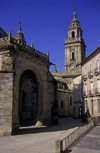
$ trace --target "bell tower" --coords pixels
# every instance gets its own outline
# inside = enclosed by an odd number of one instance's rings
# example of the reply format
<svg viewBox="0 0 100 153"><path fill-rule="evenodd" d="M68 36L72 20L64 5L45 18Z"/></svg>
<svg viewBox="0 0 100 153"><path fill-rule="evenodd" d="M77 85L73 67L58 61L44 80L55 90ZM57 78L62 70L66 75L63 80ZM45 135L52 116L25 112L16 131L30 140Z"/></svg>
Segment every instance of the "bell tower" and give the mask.
<svg viewBox="0 0 100 153"><path fill-rule="evenodd" d="M82 29L81 29L79 21L76 18L76 12L74 8L74 11L73 20L72 20L68 29L68 37L65 41L65 45L64 43L65 47L65 71L70 72L70 71L78 69L81 65L81 64L84 60L86 55L84 54L86 54L85 51L86 53L85 48L86 46L84 41L82 37Z"/></svg>

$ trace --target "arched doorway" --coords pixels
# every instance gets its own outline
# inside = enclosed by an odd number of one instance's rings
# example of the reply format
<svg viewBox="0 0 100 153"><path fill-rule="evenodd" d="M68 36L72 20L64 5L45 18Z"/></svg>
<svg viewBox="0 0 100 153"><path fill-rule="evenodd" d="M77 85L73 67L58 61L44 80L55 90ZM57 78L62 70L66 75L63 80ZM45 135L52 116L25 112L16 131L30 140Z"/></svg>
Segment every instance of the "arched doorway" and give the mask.
<svg viewBox="0 0 100 153"><path fill-rule="evenodd" d="M37 109L38 107L37 104L38 106L37 97L38 92L37 94L38 89L37 85L37 81L36 77L32 71L28 70L26 70L21 76L19 84L19 118L20 124L23 123L27 122L28 121L35 121L37 116Z"/></svg>

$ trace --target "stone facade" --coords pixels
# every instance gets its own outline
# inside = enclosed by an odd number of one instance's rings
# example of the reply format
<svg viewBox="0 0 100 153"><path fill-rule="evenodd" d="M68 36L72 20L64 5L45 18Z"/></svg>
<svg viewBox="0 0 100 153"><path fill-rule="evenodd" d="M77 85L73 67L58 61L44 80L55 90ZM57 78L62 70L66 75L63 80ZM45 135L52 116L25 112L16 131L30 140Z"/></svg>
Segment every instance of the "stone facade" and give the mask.
<svg viewBox="0 0 100 153"><path fill-rule="evenodd" d="M37 125L43 124L47 125L51 124L52 120L54 101L55 103L55 92L56 86L55 81L49 70L49 67L51 64L49 60L49 56L44 54L41 52L25 44L24 38L20 28L19 34L20 36L19 38L17 32L17 38L15 38L15 39L11 37L11 31L10 31L8 36L6 35L2 35L3 31L4 30L1 30L1 34L2 38L0 38L0 135L7 135L12 133L17 130L22 123L28 121L33 121ZM19 40L20 37L20 42Z"/></svg>
<svg viewBox="0 0 100 153"><path fill-rule="evenodd" d="M12 109L13 105L12 107L13 103L13 74L12 72L8 72L8 73L2 71L1 73L0 71L0 135L7 135L11 134L12 130Z"/></svg>
<svg viewBox="0 0 100 153"><path fill-rule="evenodd" d="M58 103L58 116L61 117L72 117L73 115L73 95L72 91L70 91L62 89L58 89L58 95L57 93Z"/></svg>
<svg viewBox="0 0 100 153"><path fill-rule="evenodd" d="M81 117L82 113L81 115L82 111L81 113L83 106L83 101L82 97L83 93L82 86L82 76L81 75L79 76L74 78L73 81L74 86L73 89L74 97L73 95L74 101L74 111L73 115L76 119L77 118Z"/></svg>
<svg viewBox="0 0 100 153"><path fill-rule="evenodd" d="M73 116L73 90L69 89L68 85L67 84L64 79L60 76L61 77L57 77L57 75L58 75L61 73L53 73L53 75L57 82L57 106L58 110L57 113L58 111L58 116L61 117L68 117ZM62 75L62 72L61 74Z"/></svg>
<svg viewBox="0 0 100 153"><path fill-rule="evenodd" d="M87 58L83 64L82 66L82 70L83 86L83 91L84 103L85 115L86 113L87 117L91 117L95 118L96 124L99 124L100 126L100 47L98 48L89 56Z"/></svg>

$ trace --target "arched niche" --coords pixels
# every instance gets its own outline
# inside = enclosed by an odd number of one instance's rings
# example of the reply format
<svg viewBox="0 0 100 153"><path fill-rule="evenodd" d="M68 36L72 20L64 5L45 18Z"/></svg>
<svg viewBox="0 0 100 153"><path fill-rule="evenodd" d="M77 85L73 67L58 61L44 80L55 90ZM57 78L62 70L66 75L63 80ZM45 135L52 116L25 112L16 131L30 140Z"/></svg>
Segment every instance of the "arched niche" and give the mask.
<svg viewBox="0 0 100 153"><path fill-rule="evenodd" d="M25 70L22 74L19 81L19 120L20 124L23 123L30 121L35 122L37 118L38 104L38 84L37 79L34 73L30 70Z"/></svg>

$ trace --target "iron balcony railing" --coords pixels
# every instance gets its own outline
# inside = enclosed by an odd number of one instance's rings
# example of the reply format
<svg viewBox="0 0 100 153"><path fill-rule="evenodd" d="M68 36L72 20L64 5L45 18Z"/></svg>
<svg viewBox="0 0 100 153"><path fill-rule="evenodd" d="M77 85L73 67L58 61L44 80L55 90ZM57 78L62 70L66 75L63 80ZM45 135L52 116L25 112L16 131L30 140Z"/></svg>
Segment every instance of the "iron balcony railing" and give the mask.
<svg viewBox="0 0 100 153"><path fill-rule="evenodd" d="M100 95L100 88L96 88L95 91L95 93L96 95Z"/></svg>
<svg viewBox="0 0 100 153"><path fill-rule="evenodd" d="M83 97L87 97L87 94L84 90L83 95Z"/></svg>
<svg viewBox="0 0 100 153"><path fill-rule="evenodd" d="M87 75L85 73L83 76L83 80L87 80Z"/></svg>
<svg viewBox="0 0 100 153"><path fill-rule="evenodd" d="M98 68L95 68L95 75L96 75L100 74L100 67L96 67Z"/></svg>
<svg viewBox="0 0 100 153"><path fill-rule="evenodd" d="M93 96L94 95L94 91L93 90L89 90L89 96Z"/></svg>
<svg viewBox="0 0 100 153"><path fill-rule="evenodd" d="M88 77L91 78L93 77L93 72L91 71L89 72L88 73Z"/></svg>

